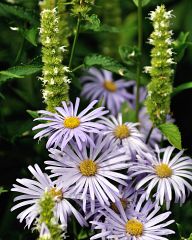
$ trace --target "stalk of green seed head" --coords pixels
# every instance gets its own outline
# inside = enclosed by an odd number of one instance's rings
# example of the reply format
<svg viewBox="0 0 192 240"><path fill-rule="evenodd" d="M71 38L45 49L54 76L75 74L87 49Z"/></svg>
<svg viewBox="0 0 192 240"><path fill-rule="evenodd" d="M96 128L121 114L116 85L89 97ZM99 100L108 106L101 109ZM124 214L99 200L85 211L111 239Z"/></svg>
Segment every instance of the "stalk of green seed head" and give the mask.
<svg viewBox="0 0 192 240"><path fill-rule="evenodd" d="M143 37L142 20L142 0L139 0L138 3L138 48L140 52L140 54L142 57L142 49ZM138 121L139 109L139 100L140 96L139 95L140 91L139 90L140 86L140 82L141 70L142 66L141 57L139 58L137 65L136 86L136 121Z"/></svg>
<svg viewBox="0 0 192 240"><path fill-rule="evenodd" d="M106 25L118 28L120 26L121 26L122 19L121 18L121 12L120 1L118 0L114 0L106 1L100 0L98 4L101 8L101 16L103 20L103 24L107 24ZM119 57L118 54L118 48L120 44L120 34L118 33L110 33L110 37L109 38L109 33L102 33L101 36L102 43L100 47L104 55L112 56L115 57Z"/></svg>
<svg viewBox="0 0 192 240"><path fill-rule="evenodd" d="M75 35L73 43L70 57L69 64L69 69L71 69L73 59L76 47L77 41L79 35L80 25L81 19L80 21L80 16L79 16L77 21L76 32L75 30Z"/></svg>
<svg viewBox="0 0 192 240"><path fill-rule="evenodd" d="M173 55L172 48L173 41L172 40L172 32L170 29L170 20L172 17L172 11L166 11L164 5L156 7L156 10L150 13L150 19L153 24L154 30L150 36L149 42L153 47L151 51L151 66L145 67L145 71L149 73L151 77L151 82L147 85L148 93L147 99L145 103L149 114L154 126L157 126L166 122L166 117L170 112L170 97L173 89L172 84L173 71L172 66L174 63L172 56Z"/></svg>
<svg viewBox="0 0 192 240"><path fill-rule="evenodd" d="M63 59L63 55L66 51L66 47L61 44L61 38L59 30L59 20L58 11L55 9L51 9L47 10L43 10L41 13L41 23L40 34L42 46L42 54L43 68L42 72L43 76L41 78L43 85L43 98L48 110L54 112L56 106L60 106L61 102L64 101L68 102L69 100L68 91L69 93L69 86L70 80L67 75L69 71L68 67L64 66L62 63Z"/></svg>
<svg viewBox="0 0 192 240"><path fill-rule="evenodd" d="M39 231L40 235L38 239L39 240L58 240L65 239L65 233L62 228L64 228L57 222L59 221L55 218L54 213L55 202L54 198L50 192L46 191L42 197L39 202L40 214L39 218L36 221L36 229Z"/></svg>

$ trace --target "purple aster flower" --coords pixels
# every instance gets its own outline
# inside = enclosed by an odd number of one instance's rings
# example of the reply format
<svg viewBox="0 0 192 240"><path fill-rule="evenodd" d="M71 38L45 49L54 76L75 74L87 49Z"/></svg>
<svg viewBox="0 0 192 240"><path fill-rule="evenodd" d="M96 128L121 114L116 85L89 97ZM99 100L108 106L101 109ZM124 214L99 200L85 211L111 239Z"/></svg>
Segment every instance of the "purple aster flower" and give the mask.
<svg viewBox="0 0 192 240"><path fill-rule="evenodd" d="M168 240L167 238L161 236L166 236L170 234L174 234L174 232L166 227L174 222L174 220L165 221L169 216L172 212L167 212L157 215L157 214L160 209L160 207L153 203L149 200L146 202L143 201L143 197L141 197L133 209L129 212L125 212L122 206L119 207L119 215L106 206L106 211L101 211L105 217L105 222L93 221L92 224L95 224L95 229L99 229L102 231L89 239L91 240L104 238L103 239L133 240L152 240L150 239L157 240Z"/></svg>
<svg viewBox="0 0 192 240"><path fill-rule="evenodd" d="M55 108L58 113L53 113L42 110L38 112L43 115L35 120L46 121L46 123L42 123L34 127L33 130L39 129L43 129L33 137L42 139L41 138L47 135L49 138L45 147L49 148L52 146L55 148L59 146L62 151L72 138L76 141L76 142L80 150L82 147L82 142L87 142L94 145L94 144L88 133L92 132L93 133L100 133L100 130L103 129L103 125L92 121L98 118L109 112L107 111L103 111L104 107L99 107L92 111L90 111L93 107L98 101L96 100L90 103L83 111L78 114L78 111L80 100L79 98L76 98L76 102L74 108L72 103L70 102L69 106L67 106L66 102L62 102L63 107L57 107Z"/></svg>
<svg viewBox="0 0 192 240"><path fill-rule="evenodd" d="M186 198L186 188L188 191L192 191L192 186L187 182L192 180L192 174L191 170L192 166L192 159L186 156L182 156L184 151L180 151L174 156L172 156L173 152L175 148L173 147L167 147L164 151L163 158L160 157L160 149L156 146L157 157L152 154L150 159L148 155L148 161L152 164L148 165L134 163L134 165L130 167L130 170L134 172L131 176L137 176L144 172L146 173L146 176L137 183L136 190L144 186L146 187L146 199L148 199L153 189L156 189L156 193L155 196L157 201L162 205L165 201L167 205L168 210L170 203L173 197L172 191L174 191L175 198L175 202L180 202L181 204L185 202Z"/></svg>
<svg viewBox="0 0 192 240"><path fill-rule="evenodd" d="M103 104L110 110L111 114L116 115L120 110L122 103L128 100L130 100L134 98L134 96L126 91L126 88L132 86L134 83L134 81L130 81L126 82L125 80L121 79L115 81L114 82L113 77L111 72L106 70L101 70L101 71L95 68L90 68L88 71L88 75L81 78L81 80L84 84L83 88L82 95L88 99L93 100L98 99L103 100Z"/></svg>
<svg viewBox="0 0 192 240"><path fill-rule="evenodd" d="M109 119L104 117L103 116L101 121L100 119L100 123L101 123L107 127L101 132L105 135L106 135L110 142L114 142L116 144L120 146L123 146L126 150L127 154L129 154L134 158L136 154L137 153L141 153L142 151L146 152L150 152L147 146L144 142L144 136L140 133L136 127L140 124L138 123L133 123L129 122L123 123L122 118L122 114L118 114L117 120L114 116L110 116Z"/></svg>
<svg viewBox="0 0 192 240"><path fill-rule="evenodd" d="M29 228L34 220L39 216L40 210L39 202L42 197L46 191L49 191L53 197L55 201L55 217L60 220L63 225L67 226L67 221L69 216L73 214L81 225L87 225L86 222L79 212L75 209L67 199L74 199L69 193L64 186L57 185L52 181L48 175L43 173L37 164L35 164L34 168L31 166L28 167L29 170L33 175L36 180L26 179L27 178L15 180L21 185L14 184L11 191L22 193L22 195L16 197L13 201L21 201L10 210L12 211L21 207L29 206L16 217L22 222L26 218L26 224Z"/></svg>
<svg viewBox="0 0 192 240"><path fill-rule="evenodd" d="M54 174L51 176L60 176L59 181L63 182L69 186L71 186L71 194L80 195L83 202L83 210L86 211L86 207L87 201L91 202L91 211L94 212L95 206L95 200L97 199L102 206L111 204L109 201L115 202L116 196L119 196L119 191L117 187L110 180L124 185L128 185L125 180L130 179L128 176L118 172L119 171L128 168L129 162L128 164L129 157L121 150L114 149L114 146L109 146L103 153L102 151L103 147L107 144L108 146L108 139L100 135L95 142L95 146L90 146L88 150L85 144L84 144L81 151L73 143L71 147L67 146L64 150L64 153L56 149L51 149L50 152L51 152L50 157L55 161L47 161L46 164L51 165L46 169L51 169ZM90 195L90 199L88 198Z"/></svg>

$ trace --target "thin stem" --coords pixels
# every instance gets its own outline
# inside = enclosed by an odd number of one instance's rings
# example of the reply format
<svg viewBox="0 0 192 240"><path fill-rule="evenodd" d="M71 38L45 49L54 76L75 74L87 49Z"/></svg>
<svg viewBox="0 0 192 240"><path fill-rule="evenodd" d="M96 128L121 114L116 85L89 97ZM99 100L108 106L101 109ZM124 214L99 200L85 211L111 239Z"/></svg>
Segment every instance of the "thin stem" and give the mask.
<svg viewBox="0 0 192 240"><path fill-rule="evenodd" d="M70 57L69 64L69 68L71 69L73 59L76 47L78 37L80 28L80 23L81 21L79 16L78 18L76 27L76 31L73 43Z"/></svg>
<svg viewBox="0 0 192 240"><path fill-rule="evenodd" d="M152 127L154 126L152 126L147 136L146 140L146 144L148 144L149 140L154 128Z"/></svg>
<svg viewBox="0 0 192 240"><path fill-rule="evenodd" d="M78 66L71 70L73 72L74 72L84 67L84 64L82 64Z"/></svg>
<svg viewBox="0 0 192 240"><path fill-rule="evenodd" d="M142 52L143 34L142 23L142 0L138 0L138 48L140 52L140 57L138 61L137 67L137 71L136 88L136 121L138 121L139 109L139 101L140 95L139 97L140 80L142 68L142 64L141 60Z"/></svg>

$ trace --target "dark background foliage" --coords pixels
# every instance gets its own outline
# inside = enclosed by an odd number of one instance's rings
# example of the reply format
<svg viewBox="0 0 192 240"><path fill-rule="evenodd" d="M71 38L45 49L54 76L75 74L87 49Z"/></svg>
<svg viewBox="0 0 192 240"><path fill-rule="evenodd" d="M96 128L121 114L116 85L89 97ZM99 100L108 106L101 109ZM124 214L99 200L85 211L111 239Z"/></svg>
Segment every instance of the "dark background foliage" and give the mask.
<svg viewBox="0 0 192 240"><path fill-rule="evenodd" d="M13 205L13 194L9 192L16 178L29 176L27 166L37 163L43 167L43 161L47 159L47 154L44 141L38 142L33 139L33 134L31 129L34 125L32 117L27 112L27 110L36 110L44 108L41 96L41 86L40 82L37 78L41 72L22 78L13 78L5 81L0 75L0 181L0 185L9 191L0 195L0 240L13 240L35 239L35 235L33 236L27 229L23 230L25 224L20 224L16 219L17 211L11 214L10 209ZM39 18L39 9L37 0L17 0L15 4L9 3L12 6L19 6L28 10L27 16L22 17L12 13L7 13L1 4L9 2L1 0L0 3L0 72L14 66L33 64L39 66L41 63L40 45L38 36ZM136 7L131 0L119 0L118 4L120 8L112 11L119 11L120 18L115 21L116 27L120 28L120 33L104 33L84 32L80 34L74 66L80 64L85 54L96 53L102 51L119 59L118 49L118 45L136 45L137 35L137 16ZM147 43L147 39L152 29L148 19L146 18L149 11L154 10L155 6L162 3L166 5L167 9L173 9L175 17L173 20L174 37L177 38L181 32L190 32L188 42L192 41L192 0L153 0L144 9L143 19L144 27L144 51L142 56L143 64L149 64L149 53L150 47ZM185 90L172 98L172 112L178 126L181 131L182 137L183 147L187 149L188 153L192 155L192 113L191 109L192 101L192 90ZM182 59L177 66L174 83L175 87L183 83L192 81L192 49L189 44ZM192 223L192 203L190 198L183 207L174 207L174 220L182 225L182 235L186 237L192 232L191 221ZM98 0L94 11L100 16L101 20L107 20L108 24L113 26L114 22L112 13L103 11L103 9L100 5L102 1ZM80 93L72 84L70 94L72 99ZM13 27L19 27L20 31L13 31ZM102 45L106 45L106 49L102 50ZM105 0L109 5L111 0ZM109 50L112 45L113 51ZM175 237L172 239L180 239Z"/></svg>

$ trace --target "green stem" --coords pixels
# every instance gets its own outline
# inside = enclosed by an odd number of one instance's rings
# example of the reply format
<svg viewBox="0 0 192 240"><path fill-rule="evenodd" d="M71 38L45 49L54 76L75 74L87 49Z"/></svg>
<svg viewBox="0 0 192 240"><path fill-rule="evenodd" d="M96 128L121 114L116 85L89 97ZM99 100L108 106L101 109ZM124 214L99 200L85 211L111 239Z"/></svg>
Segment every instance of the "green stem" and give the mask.
<svg viewBox="0 0 192 240"><path fill-rule="evenodd" d="M82 64L73 69L70 71L74 72L84 67L84 64Z"/></svg>
<svg viewBox="0 0 192 240"><path fill-rule="evenodd" d="M152 127L154 126L152 126L147 136L146 140L146 144L148 144L149 140L154 128Z"/></svg>
<svg viewBox="0 0 192 240"><path fill-rule="evenodd" d="M138 121L139 109L139 96L140 80L142 68L141 55L142 57L142 47L143 37L142 20L142 0L138 0L138 48L140 52L140 57L138 61L137 68L137 73L136 78L137 76L136 83L136 121Z"/></svg>
<svg viewBox="0 0 192 240"><path fill-rule="evenodd" d="M80 28L80 23L81 21L79 16L78 18L76 28L75 36L74 39L71 52L69 63L69 68L71 69L73 59L76 47L78 37Z"/></svg>

